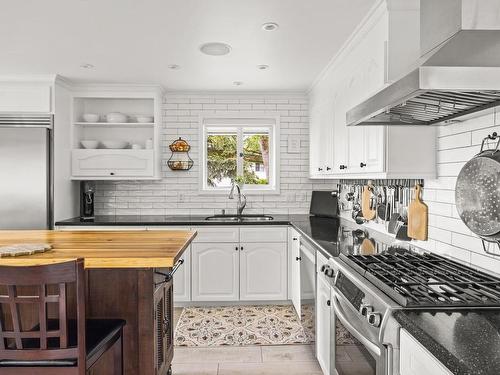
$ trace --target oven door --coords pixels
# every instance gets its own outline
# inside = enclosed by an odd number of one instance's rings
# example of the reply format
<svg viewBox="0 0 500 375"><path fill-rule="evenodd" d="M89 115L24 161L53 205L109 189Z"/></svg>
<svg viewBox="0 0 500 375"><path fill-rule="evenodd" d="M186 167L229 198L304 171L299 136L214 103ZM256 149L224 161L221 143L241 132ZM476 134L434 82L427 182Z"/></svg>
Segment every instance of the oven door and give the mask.
<svg viewBox="0 0 500 375"><path fill-rule="evenodd" d="M335 337L335 368L338 375L385 375L385 367L382 362L381 349L363 329L362 323L358 317L350 312L343 302L337 291L333 287L332 292L332 300L334 315L332 333Z"/></svg>

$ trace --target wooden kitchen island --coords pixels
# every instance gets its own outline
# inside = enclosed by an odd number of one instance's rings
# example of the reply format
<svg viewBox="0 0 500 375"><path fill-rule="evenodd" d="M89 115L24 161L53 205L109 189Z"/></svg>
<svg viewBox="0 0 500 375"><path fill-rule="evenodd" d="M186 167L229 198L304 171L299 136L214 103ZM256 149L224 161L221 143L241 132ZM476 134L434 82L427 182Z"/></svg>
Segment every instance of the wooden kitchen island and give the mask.
<svg viewBox="0 0 500 375"><path fill-rule="evenodd" d="M168 373L173 355L173 297L172 280L169 274L175 265L182 265L182 255L197 233L184 230L152 231L38 231L0 231L0 246L24 243L49 243L53 249L45 253L16 257L0 258L0 265L21 266L43 265L77 259L83 259L86 272L86 280L87 318L120 318L126 320L123 345L124 351L124 374L129 375L163 375ZM107 375L112 373L112 355L105 354L91 371L91 375ZM75 297L75 292L68 289L68 301Z"/></svg>

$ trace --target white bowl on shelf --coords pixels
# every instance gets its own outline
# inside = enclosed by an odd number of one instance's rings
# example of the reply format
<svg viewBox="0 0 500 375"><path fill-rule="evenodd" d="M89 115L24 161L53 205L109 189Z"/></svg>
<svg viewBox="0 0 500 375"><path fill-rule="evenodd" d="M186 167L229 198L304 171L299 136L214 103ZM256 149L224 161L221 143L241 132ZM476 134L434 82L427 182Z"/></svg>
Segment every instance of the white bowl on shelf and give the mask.
<svg viewBox="0 0 500 375"><path fill-rule="evenodd" d="M99 120L100 116L98 114L90 113L84 113L82 117L85 123L86 122L92 123L95 122L99 122Z"/></svg>
<svg viewBox="0 0 500 375"><path fill-rule="evenodd" d="M124 149L128 147L129 143L130 142L124 141L113 141L109 140L107 141L103 141L101 142L104 148L109 149Z"/></svg>
<svg viewBox="0 0 500 375"><path fill-rule="evenodd" d="M97 149L99 145L100 142L95 140L82 140L80 143L84 149Z"/></svg>
<svg viewBox="0 0 500 375"><path fill-rule="evenodd" d="M106 121L109 123L126 123L128 118L127 115L124 114L119 112L111 112L113 113L108 113L106 116Z"/></svg>
<svg viewBox="0 0 500 375"><path fill-rule="evenodd" d="M153 123L154 121L154 117L152 116L139 115L135 117L138 123Z"/></svg>

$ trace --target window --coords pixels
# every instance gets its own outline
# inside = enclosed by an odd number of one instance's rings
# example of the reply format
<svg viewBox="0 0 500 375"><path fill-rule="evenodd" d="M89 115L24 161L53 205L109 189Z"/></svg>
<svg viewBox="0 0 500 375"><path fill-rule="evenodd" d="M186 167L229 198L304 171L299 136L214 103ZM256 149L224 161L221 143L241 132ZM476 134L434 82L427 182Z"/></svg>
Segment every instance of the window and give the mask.
<svg viewBox="0 0 500 375"><path fill-rule="evenodd" d="M221 118L204 118L201 125L202 155L201 179L200 184L203 191L218 192L226 192L231 186L232 180L238 180L243 182L245 192L278 192L277 174L278 122L278 118L237 118L223 117Z"/></svg>

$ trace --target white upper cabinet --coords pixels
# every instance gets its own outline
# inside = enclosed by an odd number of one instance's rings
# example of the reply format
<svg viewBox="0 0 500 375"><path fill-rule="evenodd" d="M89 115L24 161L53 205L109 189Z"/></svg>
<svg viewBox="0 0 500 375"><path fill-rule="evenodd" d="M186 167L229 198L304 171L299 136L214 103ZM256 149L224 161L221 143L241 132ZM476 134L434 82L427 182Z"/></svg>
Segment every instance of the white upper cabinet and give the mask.
<svg viewBox="0 0 500 375"><path fill-rule="evenodd" d="M387 0L378 6L368 15L311 90L310 97L310 178L435 178L435 129L427 127L414 128L410 127L364 126L346 127L346 113L394 80L408 72L419 62L419 0ZM326 165L332 168L327 170Z"/></svg>
<svg viewBox="0 0 500 375"><path fill-rule="evenodd" d="M133 179L160 179L160 141L159 131L161 124L161 110L162 90L156 86L148 86L130 87L123 85L109 87L96 85L87 86L83 85L75 88L72 97L72 120L71 125L72 133L72 178L77 180L90 179L94 180ZM127 116L125 121L118 118L112 122L107 121L106 114L117 112ZM85 141L99 141L97 148L85 148ZM89 119L86 114L96 114L98 119Z"/></svg>
<svg viewBox="0 0 500 375"><path fill-rule="evenodd" d="M0 112L35 113L47 113L52 112L51 97L52 83L38 83L34 82L30 83L26 82L0 82Z"/></svg>

